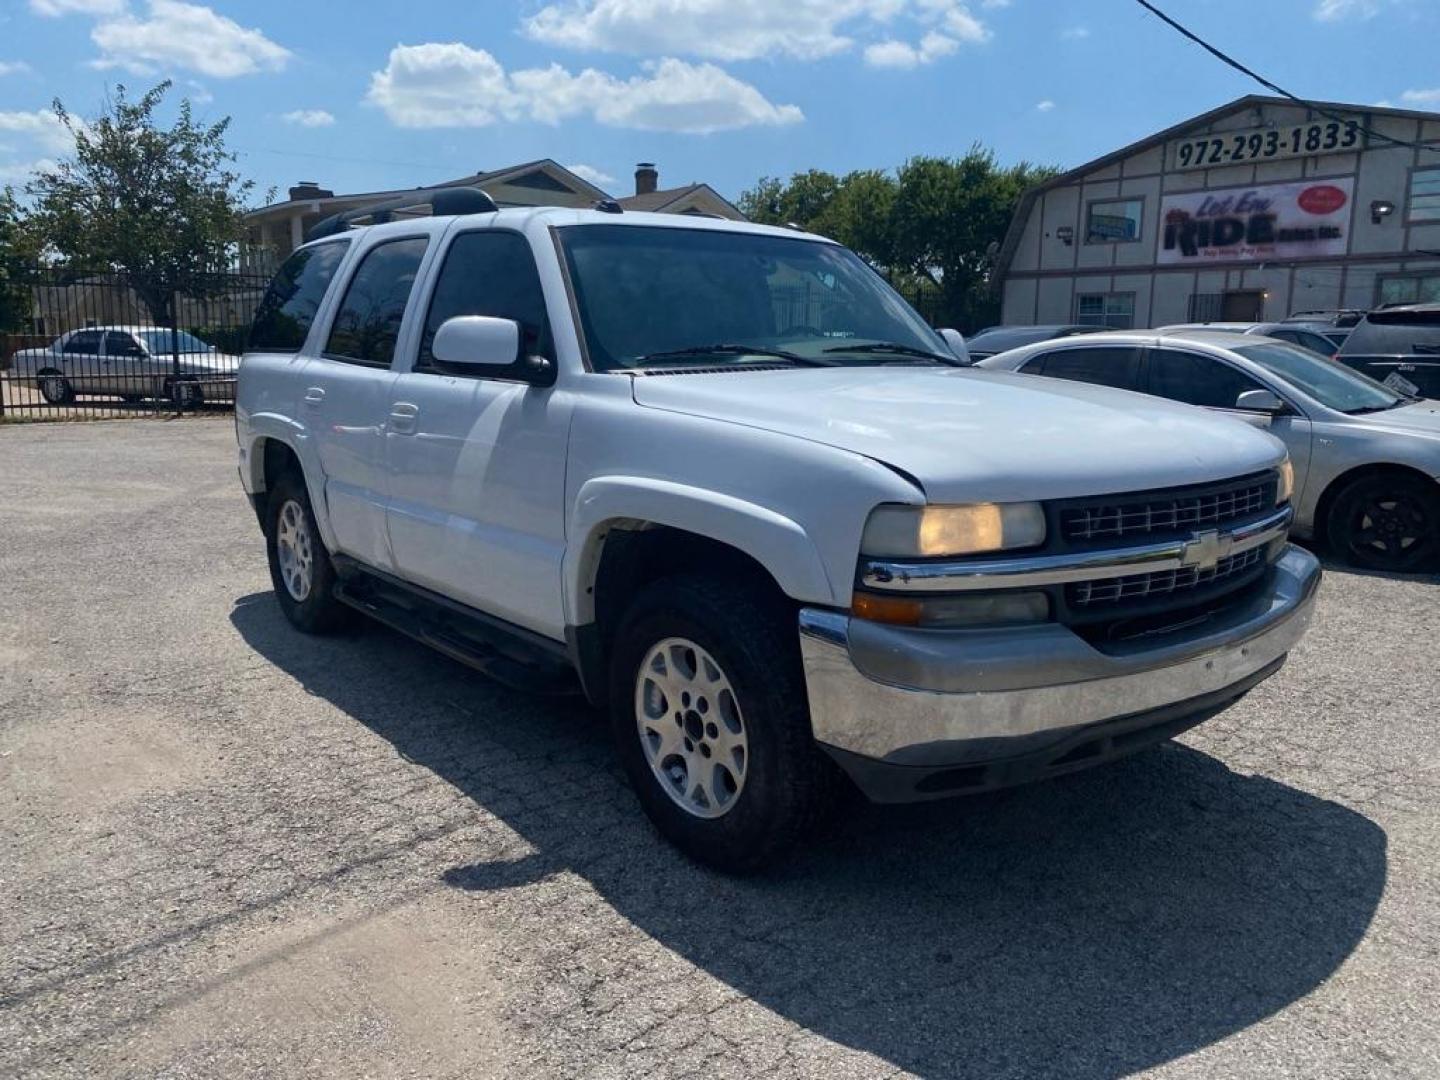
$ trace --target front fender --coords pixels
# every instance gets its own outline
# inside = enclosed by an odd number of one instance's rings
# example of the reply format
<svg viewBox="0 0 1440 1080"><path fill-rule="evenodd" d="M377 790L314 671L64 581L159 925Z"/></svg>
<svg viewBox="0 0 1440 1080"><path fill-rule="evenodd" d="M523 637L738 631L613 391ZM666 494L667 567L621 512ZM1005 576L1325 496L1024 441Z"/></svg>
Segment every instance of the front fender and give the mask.
<svg viewBox="0 0 1440 1080"><path fill-rule="evenodd" d="M725 494L661 479L633 476L592 478L581 486L569 520L567 550L563 566L567 620L577 626L594 620L592 584L605 535L616 522L642 522L684 530L719 541L747 554L767 569L787 596L802 602L826 605L837 603L835 590L813 541L798 523L774 510Z"/></svg>

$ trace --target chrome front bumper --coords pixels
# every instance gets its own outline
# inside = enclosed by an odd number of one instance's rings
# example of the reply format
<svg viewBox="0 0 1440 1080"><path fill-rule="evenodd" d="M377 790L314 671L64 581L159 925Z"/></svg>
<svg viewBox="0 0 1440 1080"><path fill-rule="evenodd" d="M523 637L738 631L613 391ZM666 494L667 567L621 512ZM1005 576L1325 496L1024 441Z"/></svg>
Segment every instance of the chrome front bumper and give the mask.
<svg viewBox="0 0 1440 1080"><path fill-rule="evenodd" d="M866 784L863 765L892 766L902 770L955 769L1035 755L1042 761L1048 748L1068 747L1087 732L1117 721L1128 732L1144 727L1147 717L1164 724L1221 708L1271 672L1301 637L1311 616L1321 570L1314 556L1291 545L1276 563L1267 590L1195 630L1097 648L1059 624L999 630L943 631L893 627L852 619L846 613L806 608L800 614L801 643L814 735L874 796L894 799L897 786Z"/></svg>

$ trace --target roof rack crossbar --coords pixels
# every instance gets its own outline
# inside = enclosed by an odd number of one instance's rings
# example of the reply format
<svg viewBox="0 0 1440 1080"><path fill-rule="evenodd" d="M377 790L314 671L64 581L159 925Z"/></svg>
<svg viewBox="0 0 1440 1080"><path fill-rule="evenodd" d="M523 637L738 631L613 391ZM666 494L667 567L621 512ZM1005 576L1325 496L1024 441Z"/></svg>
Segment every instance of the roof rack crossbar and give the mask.
<svg viewBox="0 0 1440 1080"><path fill-rule="evenodd" d="M430 210L429 216L448 216L497 212L498 206L487 193L473 187L451 187L421 191L357 208L330 216L316 223L306 233L306 242L345 232L354 227L357 221L368 218L375 224L392 221L395 211L428 205Z"/></svg>

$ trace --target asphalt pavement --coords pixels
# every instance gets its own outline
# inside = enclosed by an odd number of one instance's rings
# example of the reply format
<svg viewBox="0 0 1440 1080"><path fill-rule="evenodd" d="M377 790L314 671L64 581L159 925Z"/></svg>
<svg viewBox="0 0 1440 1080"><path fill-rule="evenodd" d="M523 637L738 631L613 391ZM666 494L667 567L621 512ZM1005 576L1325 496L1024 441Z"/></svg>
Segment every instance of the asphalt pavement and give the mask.
<svg viewBox="0 0 1440 1080"><path fill-rule="evenodd" d="M238 486L229 421L196 419L0 426L0 1075L21 1077L1046 1077L1437 1077L1440 1067L1440 580L1328 572L1313 629L1283 670L1231 710L1174 743L1104 769L994 796L907 808L852 807L819 841L768 877L734 881L691 865L656 837L636 808L595 714L575 702L514 694L378 626L324 640L291 631L270 594L259 531Z"/></svg>

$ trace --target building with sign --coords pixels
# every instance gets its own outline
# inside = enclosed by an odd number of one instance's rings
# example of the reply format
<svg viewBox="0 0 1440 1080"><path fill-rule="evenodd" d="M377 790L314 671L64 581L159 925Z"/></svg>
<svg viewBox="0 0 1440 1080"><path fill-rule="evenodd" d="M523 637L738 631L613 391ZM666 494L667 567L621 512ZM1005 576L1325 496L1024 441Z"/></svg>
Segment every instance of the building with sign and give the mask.
<svg viewBox="0 0 1440 1080"><path fill-rule="evenodd" d="M1383 302L1440 300L1440 114L1334 103L1303 107L1281 98L1247 96L1061 175L1025 194L996 259L1006 324L1080 323L1126 328L1198 321L1254 321L1278 319L1300 311L1371 307Z"/></svg>

